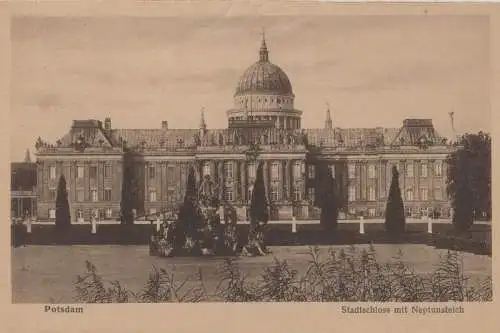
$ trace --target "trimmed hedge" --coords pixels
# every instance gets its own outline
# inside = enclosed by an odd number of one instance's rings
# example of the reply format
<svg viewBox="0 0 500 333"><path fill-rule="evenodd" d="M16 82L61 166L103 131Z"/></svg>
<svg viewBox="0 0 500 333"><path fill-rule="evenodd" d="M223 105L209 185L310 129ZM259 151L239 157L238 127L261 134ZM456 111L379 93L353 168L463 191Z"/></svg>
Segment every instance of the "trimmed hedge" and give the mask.
<svg viewBox="0 0 500 333"><path fill-rule="evenodd" d="M299 225L296 233L291 233L291 225L268 225L266 241L270 246L305 245L325 244L334 245L343 245L377 243L394 243L401 244L406 243L425 244L442 248L464 251L480 254L491 255L491 226L477 224L472 226L471 231L465 235L455 235L452 224L433 224L433 235L427 234L427 223L407 223L406 231L397 238L389 237L383 223L365 223L365 235L359 235L359 224L341 224L333 234L326 234L320 225ZM26 235L26 243L36 245L50 245L58 243L63 245L82 244L94 245L101 244L125 244L122 237L122 225L98 225L97 234L91 234L91 225L72 225L66 236L65 241L61 243L57 241L55 227L51 225L32 225L32 234L25 234L21 229L23 225L12 226L12 245L22 242L22 240L16 240L16 235ZM127 226L131 229L131 237L126 244L145 245L149 244L151 231L156 229L156 225L136 225ZM249 225L238 225L239 239L240 244L245 243L248 236Z"/></svg>

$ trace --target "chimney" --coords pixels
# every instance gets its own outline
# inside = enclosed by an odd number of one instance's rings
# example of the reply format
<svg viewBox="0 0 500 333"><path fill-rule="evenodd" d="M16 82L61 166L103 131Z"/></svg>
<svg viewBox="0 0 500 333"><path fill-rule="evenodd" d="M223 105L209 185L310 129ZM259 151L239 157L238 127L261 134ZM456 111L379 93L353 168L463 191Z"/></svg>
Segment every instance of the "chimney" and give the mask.
<svg viewBox="0 0 500 333"><path fill-rule="evenodd" d="M168 130L168 121L165 121L165 120L161 122L161 125L162 129L167 130Z"/></svg>
<svg viewBox="0 0 500 333"><path fill-rule="evenodd" d="M106 119L105 117L104 125L104 129L107 131L111 131L111 118L107 117Z"/></svg>

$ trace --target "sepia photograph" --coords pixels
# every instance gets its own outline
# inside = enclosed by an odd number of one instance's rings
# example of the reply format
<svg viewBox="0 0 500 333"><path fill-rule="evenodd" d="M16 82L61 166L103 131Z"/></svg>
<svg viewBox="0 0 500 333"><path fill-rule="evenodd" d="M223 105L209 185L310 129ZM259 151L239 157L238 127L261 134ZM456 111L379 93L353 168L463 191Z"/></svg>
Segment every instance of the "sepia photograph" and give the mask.
<svg viewBox="0 0 500 333"><path fill-rule="evenodd" d="M342 308L347 312L384 312L384 302L444 302L436 307L411 309L416 312L463 313L462 302L489 302L493 300L492 264L491 81L490 18L485 15L329 15L207 16L196 17L82 16L13 16L10 25L11 51L10 115L11 303L44 304L44 312L81 312L80 304L97 303L280 302L376 302L377 306Z"/></svg>

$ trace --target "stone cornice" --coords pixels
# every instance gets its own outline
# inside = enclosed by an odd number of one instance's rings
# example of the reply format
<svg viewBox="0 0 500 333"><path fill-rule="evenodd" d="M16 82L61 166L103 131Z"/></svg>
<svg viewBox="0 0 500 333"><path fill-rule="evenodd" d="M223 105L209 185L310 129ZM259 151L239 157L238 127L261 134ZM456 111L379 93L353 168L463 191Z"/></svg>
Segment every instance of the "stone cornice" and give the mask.
<svg viewBox="0 0 500 333"><path fill-rule="evenodd" d="M361 161L363 162L368 160L373 161L391 161L398 160L396 161L405 160L420 160L427 161L445 159L449 155L444 153L438 154L439 153L427 154L403 154L400 153L396 154L372 154L368 155L364 154L340 155L332 155L326 154L318 155L317 158L318 160L331 161Z"/></svg>
<svg viewBox="0 0 500 333"><path fill-rule="evenodd" d="M195 155L191 154L189 155L143 155L139 157L142 161L146 162L159 161L168 161L166 162L173 161L194 161L195 159Z"/></svg>
<svg viewBox="0 0 500 333"><path fill-rule="evenodd" d="M101 160L122 160L122 154L112 154L114 155L106 154L52 154L48 155L44 154L41 155L37 154L37 162L40 161L78 161Z"/></svg>
<svg viewBox="0 0 500 333"><path fill-rule="evenodd" d="M284 109L276 108L266 108L262 109L258 109L248 110L248 115L249 113L253 116L301 116L303 113L303 111L296 109L290 109L282 108ZM226 111L228 116L244 116L247 112L245 109L231 109Z"/></svg>

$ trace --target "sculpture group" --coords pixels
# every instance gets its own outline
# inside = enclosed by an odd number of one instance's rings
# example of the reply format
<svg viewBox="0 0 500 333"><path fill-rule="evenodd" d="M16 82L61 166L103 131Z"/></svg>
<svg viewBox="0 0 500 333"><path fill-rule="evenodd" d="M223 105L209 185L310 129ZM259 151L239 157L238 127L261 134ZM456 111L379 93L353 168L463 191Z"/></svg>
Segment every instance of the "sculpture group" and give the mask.
<svg viewBox="0 0 500 333"><path fill-rule="evenodd" d="M242 237L237 228L237 215L235 210L231 205L221 202L219 188L206 174L198 187L195 186L194 171L190 170L185 198L183 203L178 207L177 211L169 216L165 216L158 231L152 232L150 244L150 254L155 256L166 257L188 255L262 255L269 253L264 244L264 230L267 223L267 212L260 214L252 214L252 206L247 217L250 223L248 237ZM252 195L252 201L261 199L265 204L266 198L257 198L258 192Z"/></svg>

